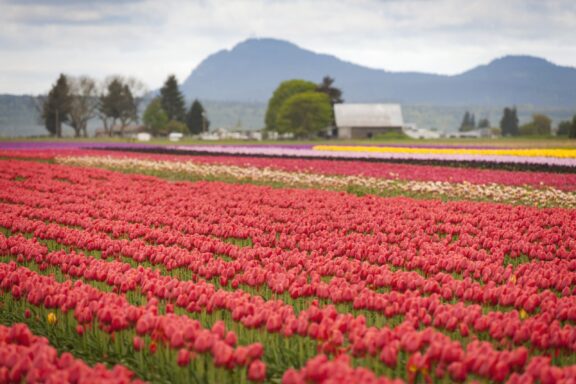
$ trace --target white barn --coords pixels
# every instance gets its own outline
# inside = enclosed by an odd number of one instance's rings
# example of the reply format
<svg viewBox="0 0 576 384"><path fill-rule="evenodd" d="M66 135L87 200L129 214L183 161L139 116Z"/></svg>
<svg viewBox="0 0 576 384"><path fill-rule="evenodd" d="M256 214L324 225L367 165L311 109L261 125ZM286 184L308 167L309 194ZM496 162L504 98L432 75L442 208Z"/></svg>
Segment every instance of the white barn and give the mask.
<svg viewBox="0 0 576 384"><path fill-rule="evenodd" d="M394 132L402 132L404 124L401 106L398 104L335 104L334 109L336 126L338 130L338 137L345 139L353 139L372 138L379 134Z"/></svg>

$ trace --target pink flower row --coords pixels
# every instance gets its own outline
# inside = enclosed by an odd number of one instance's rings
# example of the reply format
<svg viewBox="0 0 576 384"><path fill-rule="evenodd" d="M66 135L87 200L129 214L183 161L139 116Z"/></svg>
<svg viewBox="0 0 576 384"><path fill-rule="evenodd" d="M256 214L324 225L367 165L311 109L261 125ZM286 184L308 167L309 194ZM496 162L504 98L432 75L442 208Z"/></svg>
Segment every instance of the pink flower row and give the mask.
<svg viewBox="0 0 576 384"><path fill-rule="evenodd" d="M0 383L17 383L21 382L54 384L75 383L141 383L141 381L133 378L134 374L124 366L116 365L113 369L109 369L103 364L97 364L92 368L81 360L74 358L71 354L66 352L59 356L55 348L51 346L46 338L33 335L26 325L20 323L7 327L0 324Z"/></svg>

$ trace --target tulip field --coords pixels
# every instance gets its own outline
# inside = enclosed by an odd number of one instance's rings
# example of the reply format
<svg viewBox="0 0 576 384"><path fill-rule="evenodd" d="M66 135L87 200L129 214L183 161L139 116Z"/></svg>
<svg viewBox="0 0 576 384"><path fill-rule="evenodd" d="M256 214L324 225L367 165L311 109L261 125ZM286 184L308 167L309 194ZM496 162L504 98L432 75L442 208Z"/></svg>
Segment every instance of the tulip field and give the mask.
<svg viewBox="0 0 576 384"><path fill-rule="evenodd" d="M309 146L166 147L65 145L0 144L0 383L42 382L49 383L392 383L576 383L576 149L560 149Z"/></svg>

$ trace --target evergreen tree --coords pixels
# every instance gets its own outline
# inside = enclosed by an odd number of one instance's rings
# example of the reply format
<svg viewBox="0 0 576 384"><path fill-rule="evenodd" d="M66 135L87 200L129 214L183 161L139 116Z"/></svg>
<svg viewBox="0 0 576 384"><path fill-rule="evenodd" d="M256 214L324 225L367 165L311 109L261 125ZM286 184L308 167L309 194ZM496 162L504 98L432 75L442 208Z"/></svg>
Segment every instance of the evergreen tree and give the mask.
<svg viewBox="0 0 576 384"><path fill-rule="evenodd" d="M466 111L463 117L459 130L461 132L467 132L475 129L476 127L475 118L474 114L467 111Z"/></svg>
<svg viewBox="0 0 576 384"><path fill-rule="evenodd" d="M170 120L174 120L184 122L185 118L185 104L184 97L179 89L177 80L174 75L169 75L163 86L160 90L160 94L162 107L167 114Z"/></svg>
<svg viewBox="0 0 576 384"><path fill-rule="evenodd" d="M191 134L199 134L208 131L210 123L207 119L205 110L201 103L196 99L192 104L186 115L186 124Z"/></svg>
<svg viewBox="0 0 576 384"><path fill-rule="evenodd" d="M519 125L518 127L519 120L518 120L516 108L510 108L506 107L503 112L503 116L500 122L500 126L502 134L502 136L517 136L519 133Z"/></svg>
<svg viewBox="0 0 576 384"><path fill-rule="evenodd" d="M61 74L44 101L42 108L42 116L46 129L53 135L57 137L62 137L62 123L68 122L72 100L70 93L70 88L66 76Z"/></svg>
<svg viewBox="0 0 576 384"><path fill-rule="evenodd" d="M130 122L138 122L137 106L136 101L129 86L126 84L124 84L122 89L120 115L119 119L121 123L121 127L122 131Z"/></svg>
<svg viewBox="0 0 576 384"><path fill-rule="evenodd" d="M320 84L317 86L316 91L318 92L325 93L330 99L332 109L331 116L331 125L335 126L334 104L341 103L345 100L342 99L342 92L339 88L333 87L334 79L328 76L325 76Z"/></svg>

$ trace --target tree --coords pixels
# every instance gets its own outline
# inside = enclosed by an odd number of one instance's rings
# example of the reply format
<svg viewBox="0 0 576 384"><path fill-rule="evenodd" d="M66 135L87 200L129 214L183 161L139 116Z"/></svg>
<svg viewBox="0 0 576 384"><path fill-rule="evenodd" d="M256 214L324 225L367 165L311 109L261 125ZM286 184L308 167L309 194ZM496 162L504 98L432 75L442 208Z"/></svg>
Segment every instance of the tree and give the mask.
<svg viewBox="0 0 576 384"><path fill-rule="evenodd" d="M463 117L463 119L459 129L460 132L466 132L474 130L476 127L474 114L470 113L471 112L466 111Z"/></svg>
<svg viewBox="0 0 576 384"><path fill-rule="evenodd" d="M478 124L478 128L490 128L491 125L489 119L487 118L483 118L479 120Z"/></svg>
<svg viewBox="0 0 576 384"><path fill-rule="evenodd" d="M205 110L201 103L196 99L191 105L186 115L186 124L190 133L193 134L198 134L207 131L209 127L210 123L207 119Z"/></svg>
<svg viewBox="0 0 576 384"><path fill-rule="evenodd" d="M533 114L533 120L530 122L521 126L520 129L520 134L524 136L536 135L539 136L547 136L551 135L551 119L545 115L541 114Z"/></svg>
<svg viewBox="0 0 576 384"><path fill-rule="evenodd" d="M102 120L106 131L111 137L117 121L121 123L120 127L121 131L131 122L138 122L138 105L140 98L134 96L133 89L144 89L139 81L132 79L125 79L119 76L115 76L107 79L106 93L100 96L98 111L98 115Z"/></svg>
<svg viewBox="0 0 576 384"><path fill-rule="evenodd" d="M295 79L282 82L276 89L269 101L265 119L266 130L277 131L278 129L278 114L280 109L286 100L297 94L307 92L314 92L317 87L314 83L304 80Z"/></svg>
<svg viewBox="0 0 576 384"><path fill-rule="evenodd" d="M145 111L142 119L144 124L151 134L155 136L166 133L165 127L168 125L169 119L166 113L162 108L161 101L159 97L157 97L150 102Z"/></svg>
<svg viewBox="0 0 576 384"><path fill-rule="evenodd" d="M318 92L325 93L330 99L331 106L332 108L332 112L331 125L335 126L334 104L341 103L345 100L342 99L342 92L339 88L333 87L334 79L328 76L325 76L320 84L317 86L316 91Z"/></svg>
<svg viewBox="0 0 576 384"><path fill-rule="evenodd" d="M176 77L173 75L169 75L163 86L160 90L160 94L162 107L167 114L170 120L174 120L184 122L185 120L185 104L184 97L178 87L178 83Z"/></svg>
<svg viewBox="0 0 576 384"><path fill-rule="evenodd" d="M516 108L510 108L506 107L503 112L503 116L500 122L500 126L502 134L502 136L516 136L519 134L519 130L518 126L519 120L518 120Z"/></svg>
<svg viewBox="0 0 576 384"><path fill-rule="evenodd" d="M277 131L280 133L293 133L297 138L309 137L321 131L329 125L331 121L331 106L329 96L324 93L311 91L309 92L297 93L289 98L283 103L278 111L277 122Z"/></svg>
<svg viewBox="0 0 576 384"><path fill-rule="evenodd" d="M138 118L137 103L131 89L128 84L124 84L122 90L122 96L121 103L120 114L119 118L121 126L121 131L131 122L137 122Z"/></svg>
<svg viewBox="0 0 576 384"><path fill-rule="evenodd" d="M551 135L551 129L552 123L551 119L547 116L543 114L534 114L533 116L533 120L532 122L536 128L536 134L542 136L547 136Z"/></svg>
<svg viewBox="0 0 576 384"><path fill-rule="evenodd" d="M44 101L42 109L42 118L46 128L52 136L62 137L62 124L69 121L71 105L70 89L67 78L64 74L60 74L59 78L50 91Z"/></svg>
<svg viewBox="0 0 576 384"><path fill-rule="evenodd" d="M568 135L569 139L570 138L576 139L576 116L575 114L572 120L572 122Z"/></svg>
<svg viewBox="0 0 576 384"><path fill-rule="evenodd" d="M342 91L338 88L332 86L335 80L335 79L328 76L325 76L320 84L317 86L316 91L324 93L328 95L330 99L331 104L333 105L337 103L342 103L344 100L340 97L342 97Z"/></svg>
<svg viewBox="0 0 576 384"><path fill-rule="evenodd" d="M174 132L185 134L188 133L188 127L183 123L179 121L174 120L170 120L166 126L165 129L167 133L168 134Z"/></svg>
<svg viewBox="0 0 576 384"><path fill-rule="evenodd" d="M572 121L568 120L566 121L562 121L558 124L557 135L558 136L568 136L572 125Z"/></svg>
<svg viewBox="0 0 576 384"><path fill-rule="evenodd" d="M87 137L87 126L88 122L91 118L95 117L98 105L97 89L95 81L89 77L81 76L83 77L74 78L70 77L68 78L70 89L71 102L69 116L69 120L68 124L75 130L75 137Z"/></svg>

